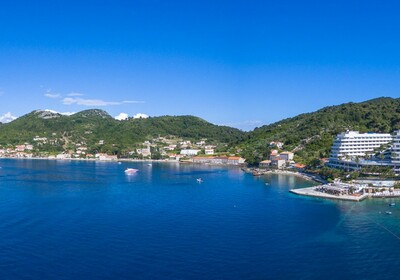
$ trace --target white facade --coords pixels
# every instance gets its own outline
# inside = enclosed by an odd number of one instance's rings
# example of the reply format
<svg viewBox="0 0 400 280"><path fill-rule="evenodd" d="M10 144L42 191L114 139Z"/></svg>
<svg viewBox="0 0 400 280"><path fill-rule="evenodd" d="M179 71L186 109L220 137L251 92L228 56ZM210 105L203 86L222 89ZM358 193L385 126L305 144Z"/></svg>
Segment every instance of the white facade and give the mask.
<svg viewBox="0 0 400 280"><path fill-rule="evenodd" d="M400 131L395 131L395 133L393 137L393 140L391 150L391 156L392 162L396 163L400 163Z"/></svg>
<svg viewBox="0 0 400 280"><path fill-rule="evenodd" d="M175 145L172 144L163 148L165 149L163 150L167 150L172 151L176 149L177 145Z"/></svg>
<svg viewBox="0 0 400 280"><path fill-rule="evenodd" d="M286 162L288 161L285 160L280 158L276 158L271 161L271 166L275 167L279 169L281 169L285 167L286 166Z"/></svg>
<svg viewBox="0 0 400 280"><path fill-rule="evenodd" d="M185 149L181 150L180 154L183 155L189 156L193 156L197 155L200 151L201 150L189 149Z"/></svg>
<svg viewBox="0 0 400 280"><path fill-rule="evenodd" d="M348 132L337 135L332 147L330 158L337 159L353 159L357 157L364 157L368 154L373 154L374 150L382 146L383 145L391 143L393 138L391 134L375 133L360 133L356 131L348 131Z"/></svg>
<svg viewBox="0 0 400 280"><path fill-rule="evenodd" d="M277 147L278 149L282 149L284 144L285 143L279 142L270 142L270 147Z"/></svg>
<svg viewBox="0 0 400 280"><path fill-rule="evenodd" d="M56 159L70 159L71 157L71 155L67 154L58 154L56 157Z"/></svg>
<svg viewBox="0 0 400 280"><path fill-rule="evenodd" d="M290 152L283 152L279 154L279 157L287 161L292 161L294 158L294 153Z"/></svg>
<svg viewBox="0 0 400 280"><path fill-rule="evenodd" d="M144 157L151 156L151 151L150 147L146 147L148 148L138 149L136 150L137 154L142 155Z"/></svg>

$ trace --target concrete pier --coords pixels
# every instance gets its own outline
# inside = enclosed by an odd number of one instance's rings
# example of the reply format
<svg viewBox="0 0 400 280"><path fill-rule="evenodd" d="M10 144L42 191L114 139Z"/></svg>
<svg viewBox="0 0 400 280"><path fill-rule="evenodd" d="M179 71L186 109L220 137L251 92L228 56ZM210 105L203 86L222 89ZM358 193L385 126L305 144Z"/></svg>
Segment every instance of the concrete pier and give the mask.
<svg viewBox="0 0 400 280"><path fill-rule="evenodd" d="M298 195L315 197L329 199L343 200L350 201L354 201L358 202L363 200L369 196L367 194L359 195L344 195L346 194L340 195L334 195L325 193L318 191L315 190L315 185L314 187L295 189L290 190L290 192Z"/></svg>

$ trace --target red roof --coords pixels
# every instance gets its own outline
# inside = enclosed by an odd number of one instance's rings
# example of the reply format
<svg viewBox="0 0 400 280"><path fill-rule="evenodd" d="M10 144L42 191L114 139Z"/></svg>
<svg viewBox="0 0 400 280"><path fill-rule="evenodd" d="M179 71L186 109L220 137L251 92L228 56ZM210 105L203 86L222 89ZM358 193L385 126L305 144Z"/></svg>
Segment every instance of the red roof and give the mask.
<svg viewBox="0 0 400 280"><path fill-rule="evenodd" d="M294 164L294 167L299 168L305 168L306 166L306 165L298 163Z"/></svg>
<svg viewBox="0 0 400 280"><path fill-rule="evenodd" d="M279 160L286 160L284 158L280 157L276 157L272 160L276 161Z"/></svg>
<svg viewBox="0 0 400 280"><path fill-rule="evenodd" d="M216 157L210 156L195 156L197 157L193 157L193 159L213 159Z"/></svg>

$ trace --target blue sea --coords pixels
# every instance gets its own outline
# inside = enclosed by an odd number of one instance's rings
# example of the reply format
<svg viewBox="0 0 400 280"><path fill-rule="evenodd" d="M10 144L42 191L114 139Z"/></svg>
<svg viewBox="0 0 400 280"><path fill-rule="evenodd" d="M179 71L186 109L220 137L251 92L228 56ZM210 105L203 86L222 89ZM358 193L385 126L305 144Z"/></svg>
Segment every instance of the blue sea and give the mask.
<svg viewBox="0 0 400 280"><path fill-rule="evenodd" d="M12 160L2 159L0 165L0 279L380 279L398 279L400 274L400 201L388 199L371 199L360 203L333 201L297 196L288 192L291 188L310 187L313 183L291 175L274 175L263 177L253 177L237 168L215 167L185 164L154 163L150 166L145 163L115 163L38 160ZM138 173L128 176L123 171L128 167L140 169ZM398 202L397 206L388 208L390 202ZM197 183L196 178L203 178L203 183ZM390 209L393 215L384 214Z"/></svg>

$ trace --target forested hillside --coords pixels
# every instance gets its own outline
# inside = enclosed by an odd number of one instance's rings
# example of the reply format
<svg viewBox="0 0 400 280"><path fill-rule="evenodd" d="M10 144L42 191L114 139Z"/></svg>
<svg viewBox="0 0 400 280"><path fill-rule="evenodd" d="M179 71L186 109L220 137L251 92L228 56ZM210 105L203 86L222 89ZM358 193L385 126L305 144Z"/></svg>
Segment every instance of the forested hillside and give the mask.
<svg viewBox="0 0 400 280"><path fill-rule="evenodd" d="M158 136L174 136L191 140L198 140L205 137L210 143L223 143L227 144L236 143L244 139L245 133L237 129L224 126L218 126L210 123L202 119L192 116L166 116L143 119L130 119L123 121L119 121L112 118L106 111L96 109L92 110L86 110L70 116L65 116L54 112L37 110L21 117L10 123L0 125L0 145L29 143L36 136L49 138L55 140L53 145L60 146L58 150L62 150L62 146L72 143L84 142L90 147L96 147L100 139L106 143L102 148L104 150L111 149L115 154L115 150L131 149L142 142Z"/></svg>
<svg viewBox="0 0 400 280"><path fill-rule="evenodd" d="M314 159L319 158L328 157L333 140L336 135L347 130L356 130L362 132L392 132L400 128L400 99L386 98L378 98L369 101L358 103L348 103L336 106L326 107L315 112L311 113L303 114L268 125L263 126L254 130L248 135L248 139L240 144L243 150L242 154L247 159L249 163L255 164L266 158L269 152L269 143L272 141L279 141L284 143L284 150L294 150L298 161L308 163Z"/></svg>
<svg viewBox="0 0 400 280"><path fill-rule="evenodd" d="M197 117L191 116L170 116L154 117L143 119L130 119L123 121L114 120L107 112L95 109L83 111L70 116L65 116L54 112L37 110L6 124L0 124L0 145L13 145L32 142L33 137L45 137L52 139L46 149L60 151L65 150L69 144L84 143L94 150L101 150L105 152L118 153L132 149L144 141L161 136L172 136L194 140L207 138L209 143L219 144L223 143L232 148L231 151L240 150L243 157L251 164L256 164L262 160L268 158L270 151L270 141L284 142L283 150L295 151L296 161L307 163L319 158L328 157L333 140L336 135L347 130L356 130L362 132L392 132L400 128L400 99L386 98L379 98L359 103L348 103L336 106L326 107L315 112L303 114L268 125L263 126L247 133L234 128L223 126L217 126ZM99 140L104 140L105 144L99 147Z"/></svg>

